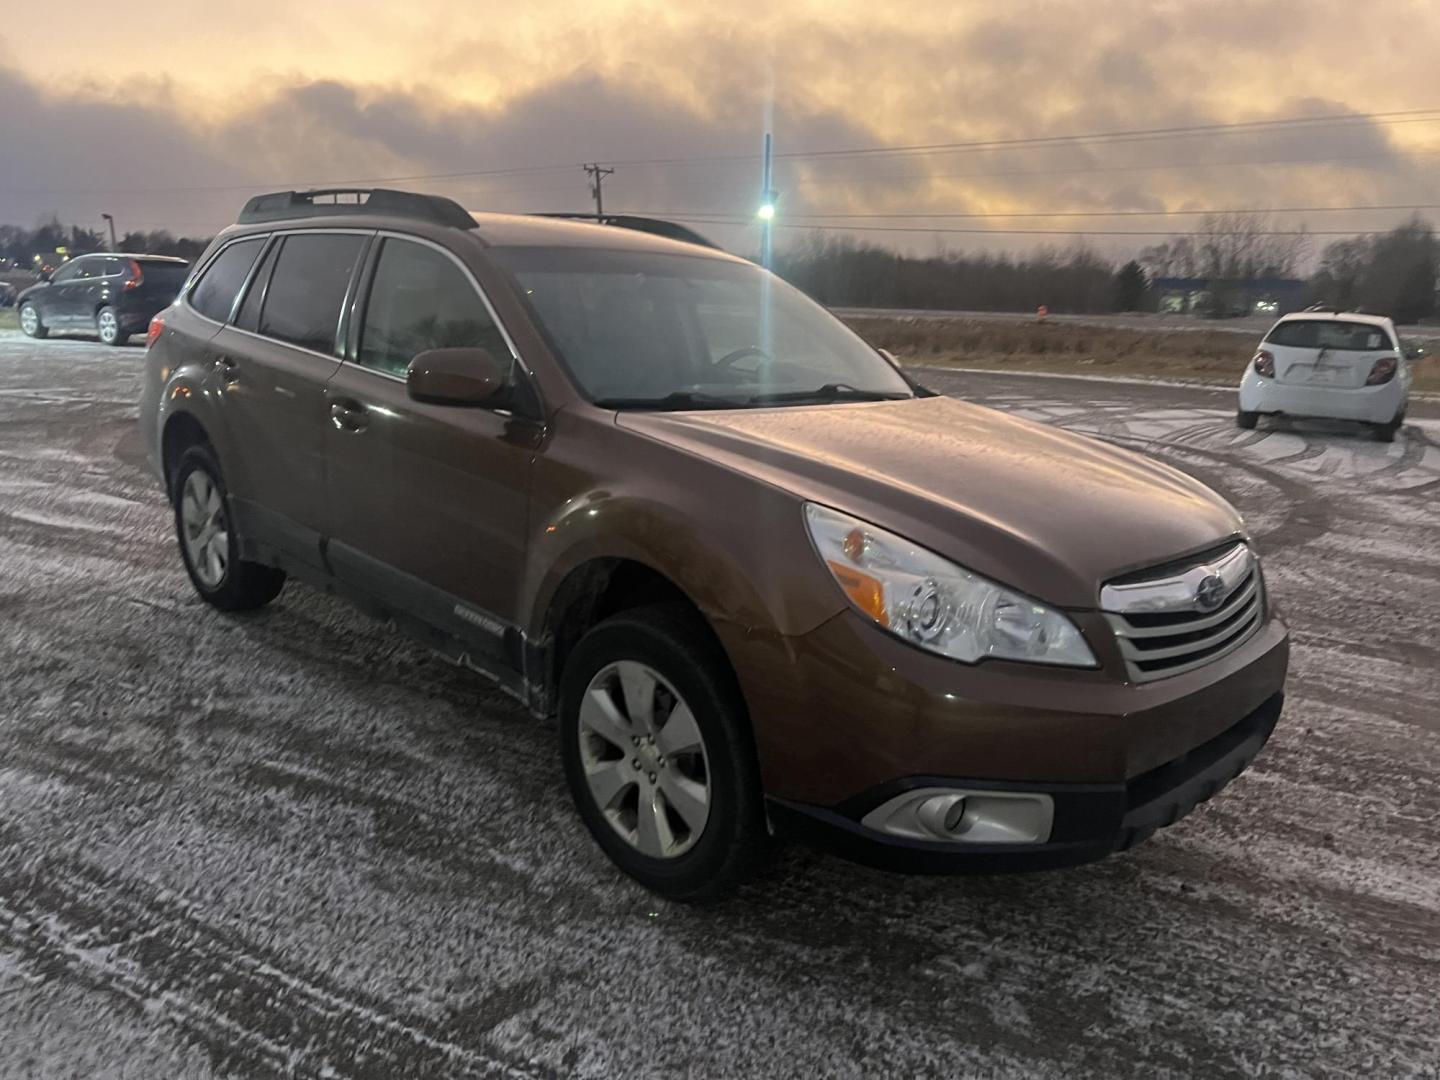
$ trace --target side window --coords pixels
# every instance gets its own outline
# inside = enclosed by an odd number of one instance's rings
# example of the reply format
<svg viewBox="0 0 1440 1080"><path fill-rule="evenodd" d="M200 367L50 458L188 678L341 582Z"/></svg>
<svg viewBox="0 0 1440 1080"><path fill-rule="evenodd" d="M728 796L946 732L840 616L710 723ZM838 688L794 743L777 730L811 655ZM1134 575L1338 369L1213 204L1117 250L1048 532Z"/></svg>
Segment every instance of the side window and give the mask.
<svg viewBox="0 0 1440 1080"><path fill-rule="evenodd" d="M57 284L79 279L83 266L83 260L79 261L73 261L62 266L53 273L51 279L51 284Z"/></svg>
<svg viewBox="0 0 1440 1080"><path fill-rule="evenodd" d="M478 292L462 270L450 257L428 246L388 237L383 244L370 291L362 328L358 358L360 365L402 377L414 355L431 348L483 347L504 365L510 358L509 349Z"/></svg>
<svg viewBox="0 0 1440 1080"><path fill-rule="evenodd" d="M119 258L109 257L103 259L100 271L101 276L108 277L122 276L127 272L126 261Z"/></svg>
<svg viewBox="0 0 1440 1080"><path fill-rule="evenodd" d="M261 311L267 291L270 277L282 244L278 239L270 247L252 280L235 321L235 325L241 329L258 333Z"/></svg>
<svg viewBox="0 0 1440 1080"><path fill-rule="evenodd" d="M263 243L264 238L253 238L234 242L223 249L206 269L190 293L189 304L201 314L220 323L228 320L236 297Z"/></svg>
<svg viewBox="0 0 1440 1080"><path fill-rule="evenodd" d="M100 260L91 258L76 260L74 278L76 280L84 280L91 279L101 276Z"/></svg>
<svg viewBox="0 0 1440 1080"><path fill-rule="evenodd" d="M269 282L260 319L259 333L324 354L334 353L337 328L344 300L365 237L352 234L300 234L285 237Z"/></svg>

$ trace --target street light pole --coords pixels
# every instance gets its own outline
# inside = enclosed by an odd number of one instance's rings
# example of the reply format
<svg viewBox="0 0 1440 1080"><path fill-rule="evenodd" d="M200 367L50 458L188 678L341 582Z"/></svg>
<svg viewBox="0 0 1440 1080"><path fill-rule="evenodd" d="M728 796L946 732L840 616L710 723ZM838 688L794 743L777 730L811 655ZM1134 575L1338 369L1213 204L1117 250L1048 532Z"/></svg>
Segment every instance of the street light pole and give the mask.
<svg viewBox="0 0 1440 1080"><path fill-rule="evenodd" d="M101 216L108 224L110 239L110 247L113 252L118 249L118 243L116 237L116 230L113 216L108 213L102 213Z"/></svg>

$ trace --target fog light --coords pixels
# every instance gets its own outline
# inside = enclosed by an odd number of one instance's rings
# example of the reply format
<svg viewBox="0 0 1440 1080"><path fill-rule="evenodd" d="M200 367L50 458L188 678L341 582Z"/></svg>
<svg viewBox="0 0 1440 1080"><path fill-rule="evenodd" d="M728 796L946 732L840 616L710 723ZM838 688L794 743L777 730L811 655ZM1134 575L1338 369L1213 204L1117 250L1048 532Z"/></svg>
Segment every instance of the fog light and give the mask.
<svg viewBox="0 0 1440 1080"><path fill-rule="evenodd" d="M1053 821L1053 801L1049 794L931 787L909 791L894 797L863 816L862 825L877 831L909 839L970 844L1023 844L1043 843L1049 839Z"/></svg>

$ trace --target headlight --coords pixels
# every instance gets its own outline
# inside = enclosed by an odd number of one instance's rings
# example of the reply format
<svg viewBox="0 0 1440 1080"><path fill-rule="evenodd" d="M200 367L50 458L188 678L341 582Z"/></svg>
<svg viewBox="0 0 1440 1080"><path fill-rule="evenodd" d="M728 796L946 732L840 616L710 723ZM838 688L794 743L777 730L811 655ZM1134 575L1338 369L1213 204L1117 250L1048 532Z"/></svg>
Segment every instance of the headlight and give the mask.
<svg viewBox="0 0 1440 1080"><path fill-rule="evenodd" d="M1064 614L1002 587L900 537L837 511L807 502L805 519L816 549L846 596L858 609L901 638L923 648L961 661L974 662L986 657L1068 666L1095 667L1097 662L1079 630Z"/></svg>

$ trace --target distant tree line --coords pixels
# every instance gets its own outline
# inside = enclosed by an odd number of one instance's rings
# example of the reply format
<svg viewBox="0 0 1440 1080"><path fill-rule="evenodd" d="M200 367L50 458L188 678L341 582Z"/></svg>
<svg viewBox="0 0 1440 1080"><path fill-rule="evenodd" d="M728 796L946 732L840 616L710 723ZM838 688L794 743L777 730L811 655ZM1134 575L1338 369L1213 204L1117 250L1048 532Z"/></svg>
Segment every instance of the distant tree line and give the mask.
<svg viewBox="0 0 1440 1080"><path fill-rule="evenodd" d="M1387 314L1401 322L1409 323L1436 314L1437 263L1440 259L1440 246L1429 223L1417 217L1384 235L1347 238L1331 243L1322 251L1319 266L1311 281L1315 295L1328 304L1347 309L1361 307L1368 311Z"/></svg>
<svg viewBox="0 0 1440 1080"><path fill-rule="evenodd" d="M1120 267L1083 242L1063 248L1044 246L1025 254L942 252L927 257L902 254L843 234L816 233L775 255L776 272L823 303L833 306L1033 311L1042 304L1057 312L1097 313L1107 311L1155 310L1157 279L1185 279L1207 282L1213 313L1224 314L1246 281L1296 278L1311 254L1311 237L1275 229L1264 214L1228 214L1206 217L1195 231L1145 248ZM1417 217L1382 235L1344 238L1323 248L1309 287L1314 299L1342 308L1361 308L1409 323L1435 315L1440 245L1429 222ZM52 218L30 229L0 224L0 259L29 270L35 256L66 249L71 255L108 248L108 235ZM117 244L122 251L198 258L210 238L176 237L164 230L126 232Z"/></svg>
<svg viewBox="0 0 1440 1080"><path fill-rule="evenodd" d="M22 268L31 268L36 255L44 256L62 249L72 256L88 252L110 250L108 233L75 225L64 225L55 217L32 228L0 224L0 258ZM169 255L193 260L205 250L210 238L177 237L165 230L125 232L118 240L118 249L127 253Z"/></svg>
<svg viewBox="0 0 1440 1080"><path fill-rule="evenodd" d="M773 261L777 273L824 304L835 306L1033 311L1042 303L1057 311L1106 311L1112 304L1115 268L1112 263L1084 244L1061 250L1046 246L1024 255L981 253L944 253L924 258L905 255L840 234L815 233L801 245L777 253Z"/></svg>

